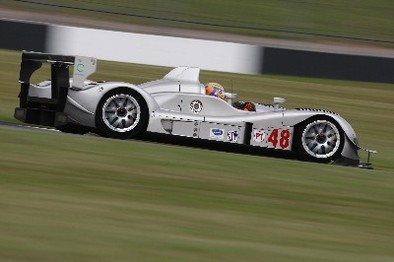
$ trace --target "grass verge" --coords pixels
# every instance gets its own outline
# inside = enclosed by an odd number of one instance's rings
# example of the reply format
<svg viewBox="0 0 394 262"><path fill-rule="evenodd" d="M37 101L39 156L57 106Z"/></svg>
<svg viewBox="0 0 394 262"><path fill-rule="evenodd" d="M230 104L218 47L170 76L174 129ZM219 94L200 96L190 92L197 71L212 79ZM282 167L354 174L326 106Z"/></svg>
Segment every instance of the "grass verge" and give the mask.
<svg viewBox="0 0 394 262"><path fill-rule="evenodd" d="M371 171L255 156L234 154L137 141L121 141L89 136L65 135L2 129L0 133L0 220L0 257L6 261L194 261L391 261L394 257L393 247L394 184L392 171L377 170Z"/></svg>

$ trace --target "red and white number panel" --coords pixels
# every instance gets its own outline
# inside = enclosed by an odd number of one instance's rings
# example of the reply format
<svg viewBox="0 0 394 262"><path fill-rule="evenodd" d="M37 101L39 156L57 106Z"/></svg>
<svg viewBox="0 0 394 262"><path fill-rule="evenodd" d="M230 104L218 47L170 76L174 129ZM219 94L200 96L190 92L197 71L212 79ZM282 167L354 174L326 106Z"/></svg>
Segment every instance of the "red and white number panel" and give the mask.
<svg viewBox="0 0 394 262"><path fill-rule="evenodd" d="M261 129L253 129L251 139L251 145L256 146L286 150L291 150L292 145L292 141L294 128L292 127L281 127L283 128Z"/></svg>

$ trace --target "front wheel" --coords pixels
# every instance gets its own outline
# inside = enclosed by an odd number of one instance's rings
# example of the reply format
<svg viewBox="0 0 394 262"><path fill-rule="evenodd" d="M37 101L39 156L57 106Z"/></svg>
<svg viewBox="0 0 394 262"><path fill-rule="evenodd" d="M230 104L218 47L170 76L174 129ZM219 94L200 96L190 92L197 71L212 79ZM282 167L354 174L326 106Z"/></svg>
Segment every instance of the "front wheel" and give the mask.
<svg viewBox="0 0 394 262"><path fill-rule="evenodd" d="M303 160L326 163L339 158L344 146L345 139L344 138L344 133L342 129L336 121L328 117L321 116L312 118L306 121L297 127L295 135L295 142L296 147L295 150L300 158Z"/></svg>
<svg viewBox="0 0 394 262"><path fill-rule="evenodd" d="M108 92L108 93L103 96L98 105L96 112L96 124L99 134L106 137L125 139L132 138L137 136L146 130L149 118L148 109L146 102L141 95L137 92L128 88L118 88Z"/></svg>

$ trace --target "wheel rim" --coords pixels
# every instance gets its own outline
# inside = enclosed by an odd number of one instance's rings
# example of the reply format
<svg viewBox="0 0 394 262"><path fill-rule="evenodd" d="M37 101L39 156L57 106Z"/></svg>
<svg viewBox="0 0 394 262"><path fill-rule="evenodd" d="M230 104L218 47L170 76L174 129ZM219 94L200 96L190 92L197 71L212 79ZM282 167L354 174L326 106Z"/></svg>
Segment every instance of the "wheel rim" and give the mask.
<svg viewBox="0 0 394 262"><path fill-rule="evenodd" d="M141 112L140 106L135 98L128 94L117 94L108 98L105 102L102 108L102 118L106 126L112 130L119 132L126 132L131 130L135 128L140 120Z"/></svg>
<svg viewBox="0 0 394 262"><path fill-rule="evenodd" d="M302 143L303 147L307 153L314 157L319 158L329 158L333 156L337 152L339 147L341 143L340 139L341 139L339 130L334 124L329 121L325 120L319 120L311 123L306 126L303 132L302 137Z"/></svg>

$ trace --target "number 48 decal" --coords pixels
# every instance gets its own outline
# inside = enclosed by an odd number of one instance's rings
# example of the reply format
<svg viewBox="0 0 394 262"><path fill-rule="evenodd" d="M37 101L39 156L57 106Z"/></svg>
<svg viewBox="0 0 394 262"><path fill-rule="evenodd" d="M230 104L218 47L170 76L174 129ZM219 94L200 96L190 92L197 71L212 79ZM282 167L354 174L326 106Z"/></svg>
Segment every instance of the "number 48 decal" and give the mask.
<svg viewBox="0 0 394 262"><path fill-rule="evenodd" d="M273 147L276 148L286 149L289 147L290 143L291 134L289 129L280 130L278 129L273 129L271 132L270 136L269 136L267 141L272 144Z"/></svg>

